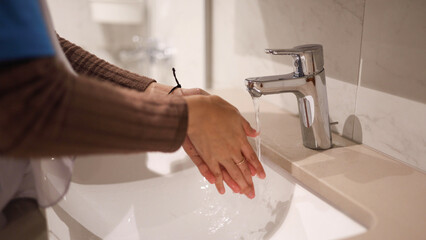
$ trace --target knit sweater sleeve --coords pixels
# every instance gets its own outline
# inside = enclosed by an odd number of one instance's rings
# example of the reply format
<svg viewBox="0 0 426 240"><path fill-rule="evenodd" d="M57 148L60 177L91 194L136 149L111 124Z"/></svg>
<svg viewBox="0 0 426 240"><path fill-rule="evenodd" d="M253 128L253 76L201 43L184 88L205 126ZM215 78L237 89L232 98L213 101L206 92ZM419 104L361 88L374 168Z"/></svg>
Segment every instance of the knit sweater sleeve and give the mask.
<svg viewBox="0 0 426 240"><path fill-rule="evenodd" d="M36 157L74 155L102 153L120 153L144 151L174 151L180 147L186 135L188 117L186 101L181 97L175 96L158 96L153 94L143 93L125 88L119 88L107 82L96 81L84 76L75 76L69 73L62 64L52 58L44 58L24 63L7 70L0 72L0 154L15 157Z"/></svg>
<svg viewBox="0 0 426 240"><path fill-rule="evenodd" d="M120 68L109 63L86 51L80 47L76 45L57 35L58 39L63 50L68 60L71 64L74 70L79 74L88 76L107 81L114 83L123 87L134 89L138 91L144 91L150 83L154 82L156 81L152 79L144 76L141 76L136 74Z"/></svg>

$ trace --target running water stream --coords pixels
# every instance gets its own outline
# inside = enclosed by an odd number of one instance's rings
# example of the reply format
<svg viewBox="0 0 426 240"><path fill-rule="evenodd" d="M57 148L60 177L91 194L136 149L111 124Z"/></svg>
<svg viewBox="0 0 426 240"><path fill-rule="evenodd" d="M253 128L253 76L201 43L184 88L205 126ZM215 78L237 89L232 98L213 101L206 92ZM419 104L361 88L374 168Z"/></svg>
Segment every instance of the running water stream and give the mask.
<svg viewBox="0 0 426 240"><path fill-rule="evenodd" d="M262 161L261 158L261 137L260 135L261 131L261 127L259 117L260 112L259 97L252 97L254 108L255 113L256 129L257 133L258 131L258 136L255 138L257 154L259 160Z"/></svg>

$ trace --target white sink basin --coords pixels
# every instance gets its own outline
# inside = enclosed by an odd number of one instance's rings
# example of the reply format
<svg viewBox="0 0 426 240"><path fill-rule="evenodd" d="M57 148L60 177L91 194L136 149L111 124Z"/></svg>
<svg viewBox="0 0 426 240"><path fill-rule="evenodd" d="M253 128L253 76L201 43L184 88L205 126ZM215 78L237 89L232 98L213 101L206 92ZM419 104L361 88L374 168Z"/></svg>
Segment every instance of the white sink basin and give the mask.
<svg viewBox="0 0 426 240"><path fill-rule="evenodd" d="M366 229L319 198L299 185L290 175L267 159L263 159L265 169L267 176L267 180L255 180L256 198L251 201L242 195L234 194L228 187L225 195L218 194L214 186L205 181L183 151L183 149L171 154L157 153L85 157L77 160L72 183L66 196L57 206L47 209L46 214L48 221L50 239L151 239L315 239L339 239L363 233Z"/></svg>

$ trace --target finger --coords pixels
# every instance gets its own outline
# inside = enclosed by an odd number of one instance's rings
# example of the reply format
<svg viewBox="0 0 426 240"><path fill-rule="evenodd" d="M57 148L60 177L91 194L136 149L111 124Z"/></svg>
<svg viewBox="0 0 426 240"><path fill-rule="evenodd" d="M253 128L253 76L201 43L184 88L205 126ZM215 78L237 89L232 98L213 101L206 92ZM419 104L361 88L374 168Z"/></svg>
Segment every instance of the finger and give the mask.
<svg viewBox="0 0 426 240"><path fill-rule="evenodd" d="M217 190L220 194L224 194L225 192L225 190L223 182L223 176L222 174L219 166L215 167L213 167L213 173L216 179L215 185L217 189Z"/></svg>
<svg viewBox="0 0 426 240"><path fill-rule="evenodd" d="M240 193L240 188L237 183L233 180L229 174L226 169L222 168L222 170L223 178L226 184L232 189L234 193Z"/></svg>
<svg viewBox="0 0 426 240"><path fill-rule="evenodd" d="M264 179L266 176L264 169L256 154L251 146L248 142L249 141L245 141L242 146L241 149L248 162L254 167L259 178Z"/></svg>
<svg viewBox="0 0 426 240"><path fill-rule="evenodd" d="M251 172L246 159L245 157L241 155L242 156L238 158L240 159L235 161L237 161L236 164L240 169L243 174L244 177L249 186L253 186L253 182Z"/></svg>
<svg viewBox="0 0 426 240"><path fill-rule="evenodd" d="M232 159L228 161L224 161L223 165L225 169L226 169L233 180L239 185L240 189L240 193L241 193L245 194L248 198L252 199L255 195L254 191L253 184L249 185L249 183L247 182L245 177L238 166L233 161Z"/></svg>
<svg viewBox="0 0 426 240"><path fill-rule="evenodd" d="M208 167L212 173L216 180L215 183L217 190L220 194L224 194L225 192L225 190L223 182L223 177L221 169L219 164L218 161L208 161L211 163L206 165L208 166Z"/></svg>
<svg viewBox="0 0 426 240"><path fill-rule="evenodd" d="M202 176L206 178L211 184L215 183L216 180L214 176L199 154L198 153L192 143L188 137L187 136L182 146L187 154L193 162L197 167Z"/></svg>
<svg viewBox="0 0 426 240"><path fill-rule="evenodd" d="M242 124L245 134L250 137L255 137L259 135L259 133L255 130L257 129L252 128L250 124L245 118L241 116L242 118Z"/></svg>
<svg viewBox="0 0 426 240"><path fill-rule="evenodd" d="M213 165L207 165L206 163L198 153L191 141L189 137L187 137L182 145L184 149L188 155L197 167L202 175L212 184L214 183L215 184L217 189L220 194L224 194L225 193L225 189L223 184L223 180L219 164Z"/></svg>
<svg viewBox="0 0 426 240"><path fill-rule="evenodd" d="M216 178L215 177L211 172L206 164L202 163L204 164L198 165L197 166L197 167L200 173L210 184L214 184L216 182Z"/></svg>
<svg viewBox="0 0 426 240"><path fill-rule="evenodd" d="M247 161L248 167L249 165L250 171L252 176L255 176L257 173L256 169L254 168L252 164Z"/></svg>

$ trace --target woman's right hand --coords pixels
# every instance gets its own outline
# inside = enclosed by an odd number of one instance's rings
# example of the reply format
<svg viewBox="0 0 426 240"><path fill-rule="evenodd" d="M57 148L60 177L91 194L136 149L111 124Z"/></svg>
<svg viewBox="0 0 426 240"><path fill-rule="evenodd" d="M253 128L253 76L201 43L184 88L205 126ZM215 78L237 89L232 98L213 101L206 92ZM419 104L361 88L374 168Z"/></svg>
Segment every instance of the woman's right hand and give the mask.
<svg viewBox="0 0 426 240"><path fill-rule="evenodd" d="M245 194L248 198L254 198L255 194L252 178L252 172L250 166L254 167L257 174L261 179L265 178L265 172L260 162L248 141L247 136L256 136L256 132L250 125L241 115L236 108L218 96L211 95L207 96L199 95L185 96L188 106L188 128L187 133L197 152L207 165L209 169L213 174L215 178L215 183L219 193L223 194L225 191L223 183L224 178L229 177L238 184L241 193ZM224 168L229 175L223 173L222 168Z"/></svg>

